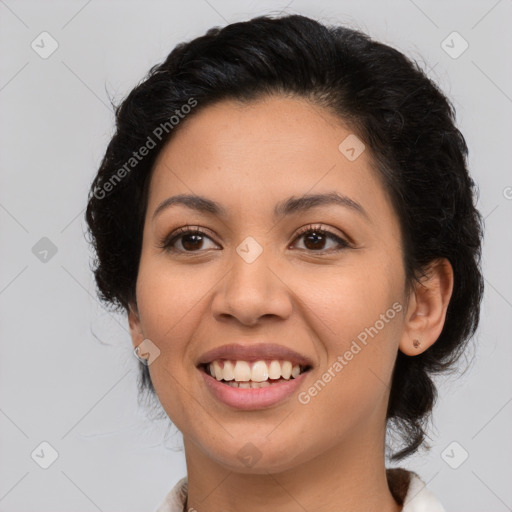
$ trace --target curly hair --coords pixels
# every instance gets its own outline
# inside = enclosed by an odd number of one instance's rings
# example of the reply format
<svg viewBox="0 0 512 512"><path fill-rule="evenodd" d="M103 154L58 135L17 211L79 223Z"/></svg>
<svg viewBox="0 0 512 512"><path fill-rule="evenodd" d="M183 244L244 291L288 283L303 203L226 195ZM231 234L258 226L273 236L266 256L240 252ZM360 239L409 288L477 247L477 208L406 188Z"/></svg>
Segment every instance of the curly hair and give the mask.
<svg viewBox="0 0 512 512"><path fill-rule="evenodd" d="M476 207L476 185L469 175L466 163L468 150L464 137L455 126L455 108L416 63L392 47L375 41L362 32L342 26L327 26L302 15L260 16L250 20L208 30L205 35L177 45L162 63L152 67L146 76L115 109L116 129L90 188L86 213L90 239L96 254L93 269L100 299L111 309L129 311L130 304L136 304L135 292L149 182L156 157L171 137L201 109L225 98L245 103L273 94L304 98L332 112L362 140L370 151L371 159L399 217L403 243L403 258L407 287L424 276L429 264L439 258L448 258L454 273L454 287L442 331L436 342L418 356L408 356L399 351L394 368L386 420L396 429L405 446L390 459L397 462L425 445L425 426L438 396L432 375L453 368L478 326L483 287L481 268L482 218ZM147 366L141 363L139 390L155 394ZM138 148L145 158L134 158Z"/></svg>

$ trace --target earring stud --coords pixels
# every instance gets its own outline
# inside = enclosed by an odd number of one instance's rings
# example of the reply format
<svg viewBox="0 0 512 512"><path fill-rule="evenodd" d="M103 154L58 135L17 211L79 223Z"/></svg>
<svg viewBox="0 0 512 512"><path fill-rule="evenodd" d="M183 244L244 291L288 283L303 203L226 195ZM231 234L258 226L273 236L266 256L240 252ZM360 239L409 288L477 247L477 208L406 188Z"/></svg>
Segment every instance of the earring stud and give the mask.
<svg viewBox="0 0 512 512"><path fill-rule="evenodd" d="M147 366L149 364L149 360L150 354L146 352L142 354L140 348L142 347L139 346L135 347L135 348L133 352L134 354L140 362Z"/></svg>
<svg viewBox="0 0 512 512"><path fill-rule="evenodd" d="M413 343L414 348L418 348L421 344L419 340L414 338Z"/></svg>
<svg viewBox="0 0 512 512"><path fill-rule="evenodd" d="M142 363L147 366L153 363L155 359L159 357L160 351L158 347L149 339L144 339L133 351L133 353L138 360Z"/></svg>

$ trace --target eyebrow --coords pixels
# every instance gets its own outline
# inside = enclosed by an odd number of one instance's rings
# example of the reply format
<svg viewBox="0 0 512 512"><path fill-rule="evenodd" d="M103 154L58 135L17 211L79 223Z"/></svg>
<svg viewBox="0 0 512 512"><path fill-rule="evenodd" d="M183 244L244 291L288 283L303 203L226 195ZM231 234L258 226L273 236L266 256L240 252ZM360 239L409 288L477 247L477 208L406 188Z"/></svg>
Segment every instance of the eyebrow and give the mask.
<svg viewBox="0 0 512 512"><path fill-rule="evenodd" d="M291 197L279 203L275 206L273 214L275 219L280 218L294 214L304 212L319 206L330 205L335 205L349 208L363 216L369 221L369 215L360 204L348 197L335 192L305 195L298 197ZM165 210L174 205L178 204L201 213L205 213L222 217L227 217L227 209L215 201L199 195L180 194L175 196L170 197L161 202L153 213L153 220Z"/></svg>

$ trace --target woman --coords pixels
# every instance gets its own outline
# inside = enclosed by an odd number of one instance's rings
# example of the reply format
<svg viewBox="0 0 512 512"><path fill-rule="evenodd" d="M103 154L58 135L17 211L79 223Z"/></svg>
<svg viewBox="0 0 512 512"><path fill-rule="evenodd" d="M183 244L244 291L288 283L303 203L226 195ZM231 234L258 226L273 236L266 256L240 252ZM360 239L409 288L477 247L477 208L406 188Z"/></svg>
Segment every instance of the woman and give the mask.
<svg viewBox="0 0 512 512"><path fill-rule="evenodd" d="M183 434L187 474L166 496L157 511L290 510L412 512L445 510L418 475L403 468L385 469L386 430L388 426L400 435L404 446L390 458L396 463L424 445L425 427L437 395L431 376L452 366L477 328L483 288L480 266L481 218L475 207L474 186L466 167L467 148L449 101L418 67L399 52L346 27L327 27L307 17L293 15L232 24L180 45L131 92L116 111L117 127L90 190L86 217L97 256L95 275L101 299L127 313L135 353L141 362L140 391L156 395L166 414Z"/></svg>

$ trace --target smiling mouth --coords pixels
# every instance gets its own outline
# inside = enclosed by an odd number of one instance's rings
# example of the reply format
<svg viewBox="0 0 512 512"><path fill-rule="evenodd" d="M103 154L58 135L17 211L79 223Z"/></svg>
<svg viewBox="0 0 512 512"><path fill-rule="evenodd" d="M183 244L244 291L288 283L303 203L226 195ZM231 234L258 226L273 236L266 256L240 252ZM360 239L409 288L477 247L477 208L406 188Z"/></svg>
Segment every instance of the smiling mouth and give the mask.
<svg viewBox="0 0 512 512"><path fill-rule="evenodd" d="M200 369L221 383L231 387L245 389L254 389L267 387L292 380L311 369L311 367L292 363L291 361L279 360L272 360L245 361L239 360L216 360L199 366Z"/></svg>

